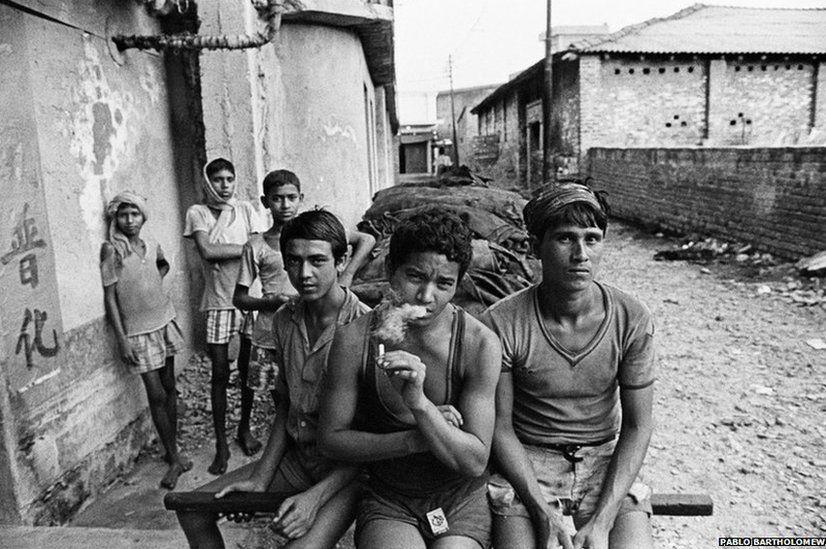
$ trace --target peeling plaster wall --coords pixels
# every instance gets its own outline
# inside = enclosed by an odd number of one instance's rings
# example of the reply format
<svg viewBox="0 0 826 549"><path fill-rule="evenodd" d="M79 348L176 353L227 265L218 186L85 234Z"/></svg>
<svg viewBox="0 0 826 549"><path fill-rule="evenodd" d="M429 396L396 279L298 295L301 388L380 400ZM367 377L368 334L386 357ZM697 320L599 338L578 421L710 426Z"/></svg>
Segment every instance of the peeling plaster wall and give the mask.
<svg viewBox="0 0 826 549"><path fill-rule="evenodd" d="M208 159L222 155L235 162L240 195L258 207L261 181L268 171L281 168L290 169L299 176L305 196L305 207L324 206L340 216L345 225L353 228L371 201L371 172L373 191L389 186L393 180L386 137L382 132L382 124L389 125L385 114L378 112L378 106L386 104L380 96L377 100L375 87L369 74L361 41L355 32L341 28L284 22L274 43L250 52L206 52L201 55L202 95ZM249 9L242 13L234 3L216 2L203 6L199 14L203 22L201 32L238 34L258 30ZM367 114L370 105L374 106L369 118L377 129L373 144L369 146ZM367 156L372 157L372 170Z"/></svg>
<svg viewBox="0 0 826 549"><path fill-rule="evenodd" d="M270 99L275 101L277 118L270 121L281 126L281 140L276 159L278 165L294 169L301 180L307 208L315 205L326 206L342 218L346 225L354 226L370 203L367 125L365 121L365 88L368 100L375 105L374 87L370 78L360 41L353 32L328 27L291 24L282 27L276 50L281 69L281 88L284 93Z"/></svg>
<svg viewBox="0 0 826 549"><path fill-rule="evenodd" d="M140 378L130 375L115 357L115 343L104 315L98 260L100 246L106 235L103 213L106 202L120 190L132 189L148 198L150 216L143 233L160 242L173 268L165 280L185 333L189 325L189 291L182 246L182 225L163 58L153 53L126 52L116 63L105 38L107 20L134 32L156 32L155 23L139 5L107 1L92 9L66 1L45 8L56 23L0 4L0 69L9 79L0 92L0 185L7 202L0 223L0 253L6 260L0 269L2 345L0 349L0 380L4 394L0 401L0 455L0 476L13 482L13 494L1 492L0 517L18 517L24 522L44 524L63 523L89 497L94 495L132 461L152 433Z"/></svg>

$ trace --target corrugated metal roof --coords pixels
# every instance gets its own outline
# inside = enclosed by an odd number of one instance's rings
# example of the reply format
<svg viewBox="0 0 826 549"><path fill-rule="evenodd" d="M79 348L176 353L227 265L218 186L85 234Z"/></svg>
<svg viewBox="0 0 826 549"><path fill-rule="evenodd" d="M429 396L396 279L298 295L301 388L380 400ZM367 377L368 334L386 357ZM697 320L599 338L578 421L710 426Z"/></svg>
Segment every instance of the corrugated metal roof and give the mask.
<svg viewBox="0 0 826 549"><path fill-rule="evenodd" d="M748 8L696 4L665 18L657 18L624 28L614 33L574 44L572 49L588 53L617 52L634 53L681 53L732 54L736 53L819 54L826 53L826 9Z"/></svg>

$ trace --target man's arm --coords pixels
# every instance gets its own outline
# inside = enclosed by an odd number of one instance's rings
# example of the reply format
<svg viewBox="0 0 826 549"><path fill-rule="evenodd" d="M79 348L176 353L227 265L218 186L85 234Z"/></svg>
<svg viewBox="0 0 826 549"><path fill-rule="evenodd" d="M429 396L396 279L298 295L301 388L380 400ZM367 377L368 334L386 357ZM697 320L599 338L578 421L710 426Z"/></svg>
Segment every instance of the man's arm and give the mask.
<svg viewBox="0 0 826 549"><path fill-rule="evenodd" d="M271 483L275 473L285 453L287 440L286 427L286 420L289 408L289 400L287 390L282 378L278 380L278 395L274 421L265 447L260 459L256 463L248 479L233 483L216 493L215 497L219 498L230 492L237 491L265 491ZM279 379L283 376L283 368L279 373Z"/></svg>
<svg viewBox="0 0 826 549"><path fill-rule="evenodd" d="M653 431L653 384L643 388L620 389L620 399L622 411L622 421L618 441L607 471L602 490L593 516L577 533L574 539L574 548L586 547L608 548L608 537L621 504L635 480L643 463Z"/></svg>
<svg viewBox="0 0 826 549"><path fill-rule="evenodd" d="M230 259L237 259L241 257L242 249L242 245L235 244L215 243L210 243L207 232L202 230L196 230L192 235L199 253L204 260L215 262Z"/></svg>
<svg viewBox="0 0 826 549"><path fill-rule="evenodd" d="M256 297L249 295L249 287L237 283L234 291L233 298L233 304L236 308L247 311L248 310L274 311L279 309L283 304L289 301L289 297L283 294Z"/></svg>
<svg viewBox="0 0 826 549"><path fill-rule="evenodd" d="M353 462L367 462L400 457L427 450L422 437L416 429L388 434L379 434L356 430L352 428L359 392L359 372L362 361L361 353L363 345L362 332L358 329L364 323L360 319L337 331L329 353L326 381L320 404L319 445L321 453L332 459Z"/></svg>
<svg viewBox="0 0 826 549"><path fill-rule="evenodd" d="M156 254L156 265L160 275L163 279L168 273L170 269L170 264L166 259L162 248L160 244L158 244Z"/></svg>
<svg viewBox="0 0 826 549"><path fill-rule="evenodd" d="M461 429L456 428L447 422L438 407L423 394L424 375L419 375L407 383L417 385L417 397L412 400L405 398L405 402L410 408L417 422L418 429L426 441L431 452L441 461L450 467L468 476L478 476L484 472L489 458L495 419L494 400L500 365L501 349L497 337L486 328L479 327L470 339L479 343L474 349L465 348L465 374L458 407L464 421Z"/></svg>
<svg viewBox="0 0 826 549"><path fill-rule="evenodd" d="M104 242L101 247L100 258L103 282L105 311L113 328L118 344L121 358L128 364L137 364L137 356L132 348L125 331L119 309L116 292L117 278L115 272L115 248L108 242Z"/></svg>
<svg viewBox="0 0 826 549"><path fill-rule="evenodd" d="M513 377L510 371L501 373L496 394L496 423L493 440L493 458L499 471L510 483L530 514L537 548L545 549L551 535L556 529L558 540L566 549L571 547L570 537L563 531L560 525L551 522L553 517L549 510L542 494L531 463L523 446L516 436L512 422L513 392Z"/></svg>
<svg viewBox="0 0 826 549"><path fill-rule="evenodd" d="M358 474L358 468L354 466L339 466L332 471L326 477L305 491L286 498L280 506L273 520L274 525L287 537L293 539L298 538L306 534L315 522L319 511L329 500L343 488L352 482Z"/></svg>
<svg viewBox="0 0 826 549"><path fill-rule="evenodd" d="M346 287L350 286L356 273L368 259L376 241L373 236L362 232L356 231L349 234L348 242L353 248L352 256L346 267L339 277L339 282Z"/></svg>

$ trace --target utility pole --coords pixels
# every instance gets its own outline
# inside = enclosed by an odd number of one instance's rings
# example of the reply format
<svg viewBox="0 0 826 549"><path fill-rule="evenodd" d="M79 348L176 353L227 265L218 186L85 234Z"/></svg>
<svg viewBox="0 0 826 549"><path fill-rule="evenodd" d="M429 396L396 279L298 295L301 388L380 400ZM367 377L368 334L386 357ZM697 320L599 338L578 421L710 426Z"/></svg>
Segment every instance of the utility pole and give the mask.
<svg viewBox="0 0 826 549"><path fill-rule="evenodd" d="M542 181L543 185L552 182L554 178L553 167L553 159L551 149L551 118L553 94L552 63L551 8L552 0L547 0L547 12L545 46L544 81L542 98L543 116L543 160Z"/></svg>
<svg viewBox="0 0 826 549"><path fill-rule="evenodd" d="M454 168L459 166L459 158L457 134L454 96L453 73L453 68L452 55L449 55L449 69L450 91L451 112L452 126L452 139L453 143L452 152L452 159Z"/></svg>

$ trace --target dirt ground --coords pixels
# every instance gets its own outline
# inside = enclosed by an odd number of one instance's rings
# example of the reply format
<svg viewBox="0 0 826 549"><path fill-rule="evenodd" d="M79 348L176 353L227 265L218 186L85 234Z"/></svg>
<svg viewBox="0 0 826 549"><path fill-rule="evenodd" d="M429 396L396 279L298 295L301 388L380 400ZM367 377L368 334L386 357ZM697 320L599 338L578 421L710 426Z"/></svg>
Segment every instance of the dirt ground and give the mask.
<svg viewBox="0 0 826 549"><path fill-rule="evenodd" d="M708 493L714 499L713 517L657 517L653 518L657 548L717 547L719 536L826 536L826 350L814 350L806 341L826 337L826 306L812 299L805 307L795 300L791 287L811 288L809 295L824 295L814 281L798 281L790 265L767 266L731 260L702 263L653 261L655 251L675 246L677 239L658 238L631 227L611 223L601 279L638 296L656 316L659 363L655 413L656 429L643 473L656 492ZM187 368L180 387L188 409L182 422L184 446L190 448L210 444L209 405L202 388L208 385L207 365L197 360ZM265 438L271 404L263 397L258 402L254 416L257 434ZM238 417L230 416L230 433ZM237 403L236 390L230 396Z"/></svg>

